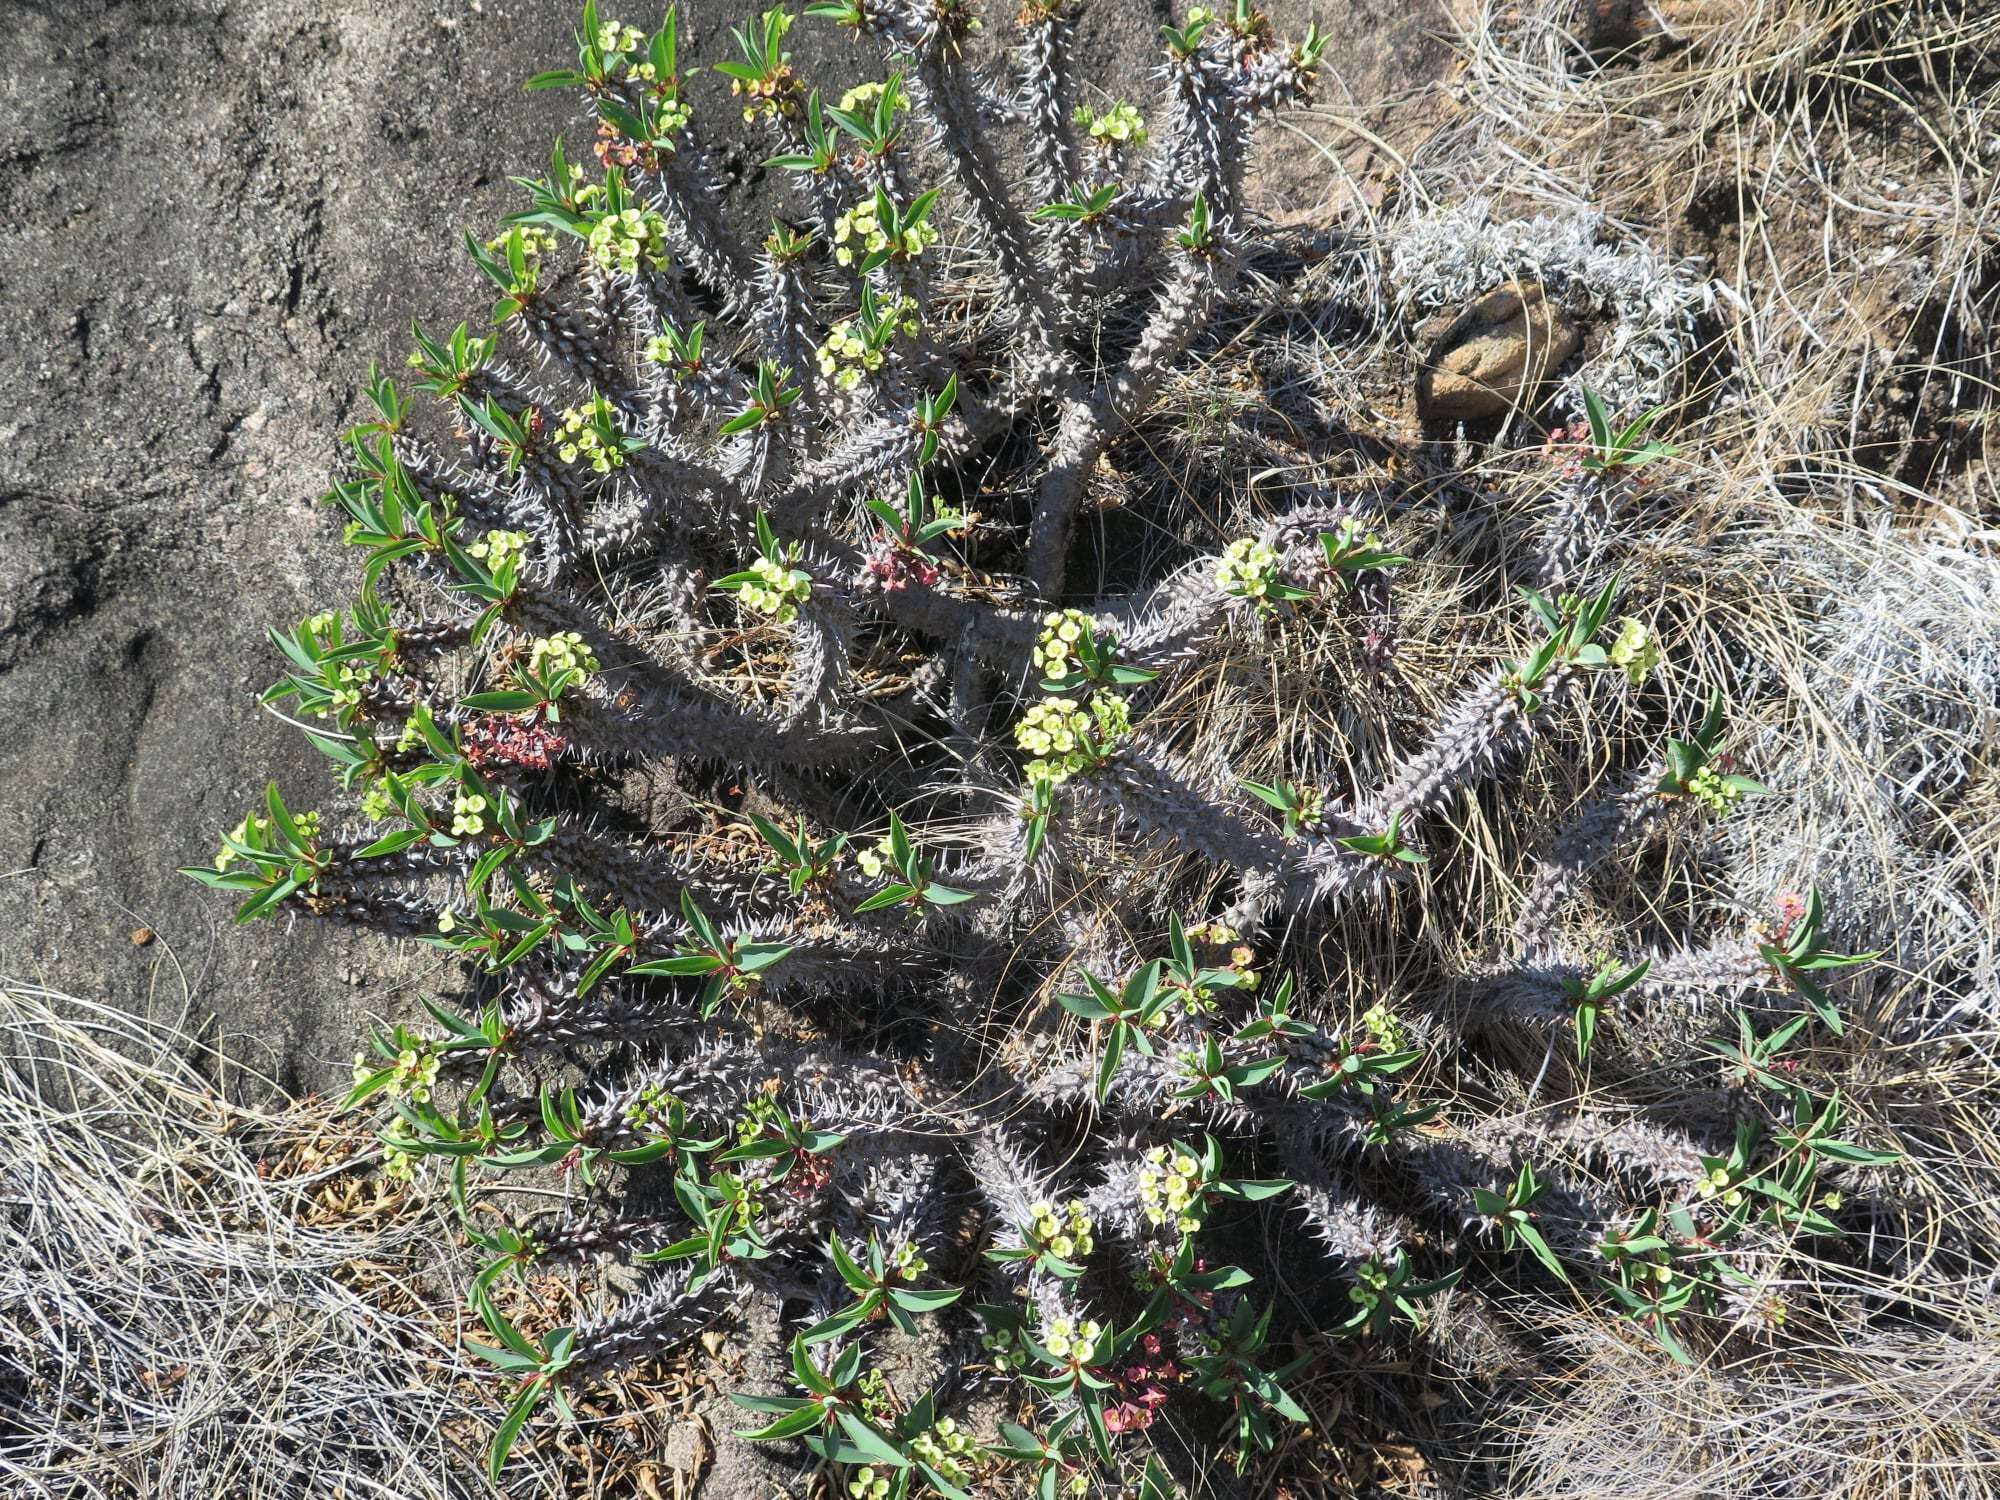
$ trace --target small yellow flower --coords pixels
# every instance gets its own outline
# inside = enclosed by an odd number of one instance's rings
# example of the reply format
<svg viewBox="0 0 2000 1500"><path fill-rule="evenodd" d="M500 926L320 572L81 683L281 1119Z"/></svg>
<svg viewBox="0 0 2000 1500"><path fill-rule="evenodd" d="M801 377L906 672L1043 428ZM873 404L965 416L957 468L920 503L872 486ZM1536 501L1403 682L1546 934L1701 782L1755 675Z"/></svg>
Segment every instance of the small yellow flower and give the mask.
<svg viewBox="0 0 2000 1500"><path fill-rule="evenodd" d="M1252 538L1243 538L1229 543L1215 574L1216 583L1224 594L1251 600L1261 608L1268 608L1268 592L1277 579L1278 556L1272 548Z"/></svg>
<svg viewBox="0 0 2000 1500"><path fill-rule="evenodd" d="M1619 622L1619 634L1607 653L1609 662L1623 670L1632 686L1641 686L1662 661L1662 655L1655 638L1642 621L1625 616Z"/></svg>

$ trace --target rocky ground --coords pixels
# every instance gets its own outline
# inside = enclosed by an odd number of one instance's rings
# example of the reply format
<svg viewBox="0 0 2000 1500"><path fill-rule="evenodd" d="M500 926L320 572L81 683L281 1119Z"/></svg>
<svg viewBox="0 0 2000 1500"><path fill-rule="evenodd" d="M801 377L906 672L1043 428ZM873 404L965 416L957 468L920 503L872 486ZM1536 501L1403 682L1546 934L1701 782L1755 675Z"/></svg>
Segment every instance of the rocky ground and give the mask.
<svg viewBox="0 0 2000 1500"><path fill-rule="evenodd" d="M360 1014L406 1008L391 995L416 977L386 946L330 930L232 929L224 907L173 870L203 860L261 790L268 767L308 805L326 783L321 763L295 731L256 703L276 670L264 633L343 598L353 585L321 499L340 461L337 439L370 361L399 359L413 314L435 326L476 312L459 236L516 206L507 174L535 170L565 119L559 96L522 96L519 79L570 59L573 10L566 0L271 0L55 5L23 0L0 69L0 366L15 397L0 420L0 880L0 972L162 1014L185 1007L238 1057L293 1088L323 1086L353 1046ZM1335 32L1330 102L1374 127L1328 148L1281 134L1267 155L1271 203L1284 214L1313 214L1347 183L1334 157L1411 118L1410 98L1449 56L1423 16L1392 0L1297 0L1276 9L1289 30L1313 17ZM1163 5L1095 0L1085 20L1079 76L1105 91L1141 99ZM692 5L683 29L696 60L726 55L742 5ZM755 181L757 153L738 143L722 155L738 186Z"/></svg>

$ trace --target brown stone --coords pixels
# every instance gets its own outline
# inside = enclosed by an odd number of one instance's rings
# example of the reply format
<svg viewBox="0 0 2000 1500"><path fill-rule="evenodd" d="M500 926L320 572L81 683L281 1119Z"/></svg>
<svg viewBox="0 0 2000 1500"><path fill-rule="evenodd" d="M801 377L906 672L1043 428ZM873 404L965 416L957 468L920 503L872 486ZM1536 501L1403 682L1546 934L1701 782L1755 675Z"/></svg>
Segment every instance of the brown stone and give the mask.
<svg viewBox="0 0 2000 1500"><path fill-rule="evenodd" d="M1499 416L1515 407L1582 344L1581 330L1550 300L1539 283L1509 282L1480 296L1464 308L1434 342L1418 382L1419 413L1425 421L1467 421Z"/></svg>

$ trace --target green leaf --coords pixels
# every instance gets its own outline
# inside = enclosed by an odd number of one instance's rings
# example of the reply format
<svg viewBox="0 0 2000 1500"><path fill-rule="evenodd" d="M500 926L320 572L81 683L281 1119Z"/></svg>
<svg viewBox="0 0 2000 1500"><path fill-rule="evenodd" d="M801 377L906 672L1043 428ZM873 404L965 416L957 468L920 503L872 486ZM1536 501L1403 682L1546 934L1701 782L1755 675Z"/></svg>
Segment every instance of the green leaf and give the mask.
<svg viewBox="0 0 2000 1500"><path fill-rule="evenodd" d="M521 1355L507 1349L484 1344L478 1341L467 1339L464 1346L477 1357L508 1373L520 1373L526 1371L538 1371L540 1367L539 1357ZM502 1260L490 1268L495 1274L504 1269L506 1262Z"/></svg>
<svg viewBox="0 0 2000 1500"><path fill-rule="evenodd" d="M739 945L734 953L735 966L744 974L757 974L780 962L793 951L792 945L771 943L745 943Z"/></svg>
<svg viewBox="0 0 2000 1500"><path fill-rule="evenodd" d="M1527 1222L1521 1221L1514 1226L1515 1232L1540 1262L1554 1275L1567 1284L1569 1280L1567 1274L1540 1232Z"/></svg>
<svg viewBox="0 0 2000 1500"><path fill-rule="evenodd" d="M538 1378L529 1382L515 1398L496 1433L490 1450L487 1470L489 1480L497 1485L519 1435L549 1387L544 1380Z"/></svg>
<svg viewBox="0 0 2000 1500"><path fill-rule="evenodd" d="M1114 1013L1110 1006L1093 996L1062 994L1057 997L1060 1005L1071 1013L1088 1020L1100 1020L1109 1018Z"/></svg>
<svg viewBox="0 0 2000 1500"><path fill-rule="evenodd" d="M922 1290L902 1288L890 1288L889 1297L898 1305L912 1312L930 1313L955 1302L963 1295L963 1288L953 1288Z"/></svg>
<svg viewBox="0 0 2000 1500"><path fill-rule="evenodd" d="M306 882L295 877L291 877L270 886L241 905L235 913L234 920L238 923L248 923L266 914L303 886Z"/></svg>
<svg viewBox="0 0 2000 1500"><path fill-rule="evenodd" d="M830 1235L828 1249L837 1271L847 1285L856 1290L865 1290L873 1284L873 1280L847 1250L837 1235Z"/></svg>
<svg viewBox="0 0 2000 1500"><path fill-rule="evenodd" d="M1213 1187L1219 1196L1246 1201L1260 1201L1274 1197L1292 1189L1295 1185L1292 1181L1283 1179L1268 1180L1225 1180L1214 1183Z"/></svg>
<svg viewBox="0 0 2000 1500"><path fill-rule="evenodd" d="M1097 1102L1100 1107L1106 1102L1111 1084L1115 1077L1123 1055L1128 1027L1122 1024L1114 1024L1107 1039L1106 1048L1097 1073L1095 1092Z"/></svg>
<svg viewBox="0 0 2000 1500"><path fill-rule="evenodd" d="M376 840L356 852L353 858L358 860L376 858L399 852L422 839L426 835L423 829L414 828L395 831Z"/></svg>
<svg viewBox="0 0 2000 1500"><path fill-rule="evenodd" d="M732 1392L727 1394L729 1400L740 1407L760 1414L775 1415L786 1415L816 1403L803 1398L782 1396L767 1396Z"/></svg>
<svg viewBox="0 0 2000 1500"><path fill-rule="evenodd" d="M818 1344L840 1337L866 1320L879 1304L879 1297L871 1296L842 1311L823 1320L801 1335L807 1344Z"/></svg>
<svg viewBox="0 0 2000 1500"><path fill-rule="evenodd" d="M1283 1067L1286 1059L1281 1056L1230 1067L1225 1075L1237 1086L1253 1086L1263 1081Z"/></svg>
<svg viewBox="0 0 2000 1500"><path fill-rule="evenodd" d="M290 846L296 848L304 846L305 841L283 802L274 780L267 787L267 807L275 828L281 832Z"/></svg>
<svg viewBox="0 0 2000 1500"><path fill-rule="evenodd" d="M722 960L711 955L683 955L634 965L624 971L631 976L658 976L681 977L711 974L723 967Z"/></svg>
<svg viewBox="0 0 2000 1500"><path fill-rule="evenodd" d="M1601 455L1613 449L1614 437L1607 411L1600 397L1588 387L1581 387L1581 395L1594 446Z"/></svg>
<svg viewBox="0 0 2000 1500"><path fill-rule="evenodd" d="M1244 779L1240 783L1243 788L1271 807L1282 812L1289 811L1298 801L1296 790L1285 784L1272 785Z"/></svg>
<svg viewBox="0 0 2000 1500"><path fill-rule="evenodd" d="M1824 1140L1808 1142L1808 1148L1813 1154L1838 1162L1859 1165L1890 1165L1903 1159L1901 1153L1872 1150L1848 1142Z"/></svg>
<svg viewBox="0 0 2000 1500"><path fill-rule="evenodd" d="M906 884L892 884L858 904L855 909L857 913L864 913L906 902L916 893L915 888Z"/></svg>
<svg viewBox="0 0 2000 1500"><path fill-rule="evenodd" d="M871 1462L884 1463L900 1469L909 1467L910 1460L873 1427L852 1412L841 1408L836 1414L840 1426L848 1441Z"/></svg>
<svg viewBox="0 0 2000 1500"><path fill-rule="evenodd" d="M514 712L534 708L543 701L539 694L517 690L500 690L469 695L460 701L463 707L477 711Z"/></svg>
<svg viewBox="0 0 2000 1500"><path fill-rule="evenodd" d="M252 870L221 872L210 867L194 866L178 867L177 873L197 881L213 889L234 890L248 890L261 888L264 883L263 879Z"/></svg>
<svg viewBox="0 0 2000 1500"><path fill-rule="evenodd" d="M748 1441L774 1441L797 1436L816 1429L823 1425L824 1409L816 1402L802 1402L800 1407L763 1428L752 1431L738 1431L735 1435Z"/></svg>

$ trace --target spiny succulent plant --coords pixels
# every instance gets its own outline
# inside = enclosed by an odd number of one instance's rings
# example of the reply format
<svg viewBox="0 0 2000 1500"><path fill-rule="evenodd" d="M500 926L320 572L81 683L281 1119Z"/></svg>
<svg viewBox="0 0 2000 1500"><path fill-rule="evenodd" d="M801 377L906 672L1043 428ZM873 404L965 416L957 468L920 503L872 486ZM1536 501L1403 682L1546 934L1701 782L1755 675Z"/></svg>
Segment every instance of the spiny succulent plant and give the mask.
<svg viewBox="0 0 2000 1500"><path fill-rule="evenodd" d="M1661 650L1642 620L1613 621L1620 589L1594 526L1669 449L1603 415L1531 555L1492 573L1488 603L1519 651L1399 666L1394 645L1395 508L1301 467L1258 486L1121 489L1112 464L1172 383L1292 296L1314 247L1260 230L1244 185L1253 124L1311 89L1325 38L1283 44L1246 0L1167 30L1160 107L1080 107L1068 70L1071 6L1030 0L1014 21L1015 88L996 91L968 61L977 20L962 0L832 0L805 13L879 47L884 73L829 102L793 63L783 8L737 34L741 60L717 67L795 192L794 216L746 245L723 216L672 14L650 35L585 8L577 66L534 78L587 101L595 165L557 149L517 215L466 248L496 294L489 332L417 333L413 395L376 374L335 502L365 560L358 602L273 635L289 666L267 697L306 717L354 805L301 813L275 788L194 877L239 896L242 919L296 911L426 943L463 961L467 997L380 1032L356 1064L353 1103L384 1108L388 1170L444 1178L489 1261L472 1284L492 1363L516 1383L492 1466L579 1381L676 1347L750 1297L783 1311L793 1391L743 1395L757 1440L798 1439L856 1495L1169 1491L1188 1454L1147 1435L1166 1419L1249 1464L1309 1415L1294 1387L1328 1336L1377 1343L1568 1285L1680 1359L1780 1331L1797 1247L1842 1234L1840 1195L1880 1185L1887 1156L1843 1138L1839 1093L1789 1057L1842 1022L1814 899L1773 927L1583 949L1565 918L1595 881L1635 880L1646 847L1762 790L1730 761L1725 708L1676 726L1647 688ZM1583 767L1589 723L1609 703L1654 724L1652 750L1617 736L1567 819L1520 794L1529 865L1514 930L1469 970L1398 961L1477 879L1445 831L1465 798L1495 799L1532 754ZM585 1327L517 1329L493 1289L534 1266L607 1255L635 1267L636 1289ZM930 1390L892 1388L873 1361L884 1337L922 1333L958 1355ZM470 1211L496 1181L539 1171L564 1184L566 1209L503 1223ZM1347 705L1423 672L1442 715L1369 734ZM647 827L617 787L635 769L675 779L694 812ZM1589 1107L1536 1102L1549 1069L1595 1080Z"/></svg>

